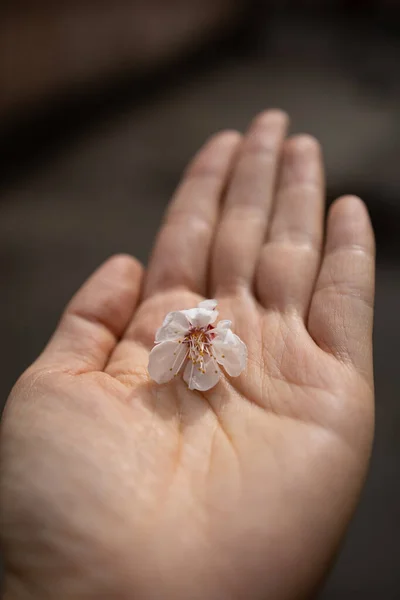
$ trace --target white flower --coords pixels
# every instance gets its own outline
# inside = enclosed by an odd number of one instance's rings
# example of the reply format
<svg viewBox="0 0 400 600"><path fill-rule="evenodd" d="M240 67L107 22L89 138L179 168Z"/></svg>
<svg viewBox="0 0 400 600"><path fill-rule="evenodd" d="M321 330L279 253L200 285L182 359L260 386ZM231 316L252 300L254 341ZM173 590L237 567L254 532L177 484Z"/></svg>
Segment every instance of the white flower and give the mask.
<svg viewBox="0 0 400 600"><path fill-rule="evenodd" d="M212 325L218 317L217 304L216 300L206 300L199 303L196 308L168 313L161 328L156 332L155 345L150 354L148 369L151 378L159 384L169 381L184 368L183 378L191 390L205 391L215 386L221 375L219 365L223 366L226 372L231 376L238 376L246 366L247 358L247 347L231 329L231 321L222 320L216 326Z"/></svg>

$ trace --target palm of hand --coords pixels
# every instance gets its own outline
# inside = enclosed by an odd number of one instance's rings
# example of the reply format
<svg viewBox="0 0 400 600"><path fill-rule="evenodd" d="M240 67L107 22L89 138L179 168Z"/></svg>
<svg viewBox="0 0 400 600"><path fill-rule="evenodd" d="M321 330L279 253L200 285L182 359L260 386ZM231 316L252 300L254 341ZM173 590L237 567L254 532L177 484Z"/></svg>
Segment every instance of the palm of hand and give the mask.
<svg viewBox="0 0 400 600"><path fill-rule="evenodd" d="M149 380L146 368L155 330L167 312L195 306L202 297L185 284L184 265L170 234L161 234L145 286L145 299L131 317L121 315L121 324L108 326L123 337L117 345L102 329L120 302L120 312L129 315L137 298L138 286L115 285L113 300L108 290L101 314L87 320L89 305L101 283L94 279L71 306L65 327L90 339L68 347L65 331L56 335L41 358L13 391L3 443L5 471L3 492L9 523L5 538L14 572L29 571L28 579L37 577L37 564L29 551L22 557L14 537L21 515L21 488L28 491L31 508L22 507L33 523L34 541L53 568L47 568L48 579L37 585L41 593L56 581L74 581L75 596L112 597L134 597L215 598L297 598L308 595L324 573L354 507L366 467L372 431L372 388L368 349L360 349L360 332L368 342L368 326L355 318L348 326L349 310L369 315L370 309L364 297L365 288L372 294L372 277L365 283L367 267L372 261L363 248L371 243L366 214L357 202L357 219L363 218L363 231L356 240L333 239L330 262L314 288L313 257L307 245L295 248L301 257L294 266L282 260L287 245L270 244L267 261L259 261L258 301L249 287L227 280L225 286L213 285L221 318L232 319L234 330L248 346L249 359L246 371L238 379L222 379L216 387L204 393L190 391L180 378L160 387ZM123 257L107 267L118 281L140 278L138 267ZM29 457L23 479L12 466L22 437ZM257 122L255 128L271 131L282 129L281 116L271 112ZM98 356L87 353L90 341L109 357L99 369ZM232 273L232 264L240 264L240 257L227 265L222 262L234 254L219 253L221 272ZM222 235L214 243L214 257L227 238ZM167 257L175 261L166 283ZM174 204L179 206L185 194L185 183ZM356 282L354 263L365 279ZM267 275L269 289L265 292L262 275ZM73 353L68 370L61 365ZM172 220L183 232L180 218ZM199 276L207 268L196 265ZM21 396L29 400L21 410ZM65 541L59 530L70 532ZM328 322L333 309L334 327ZM192 178L199 187L202 177ZM315 186L321 197L322 183ZM344 277L338 284L336 271ZM350 255L354 265L347 270ZM28 423L32 436L26 438Z"/></svg>

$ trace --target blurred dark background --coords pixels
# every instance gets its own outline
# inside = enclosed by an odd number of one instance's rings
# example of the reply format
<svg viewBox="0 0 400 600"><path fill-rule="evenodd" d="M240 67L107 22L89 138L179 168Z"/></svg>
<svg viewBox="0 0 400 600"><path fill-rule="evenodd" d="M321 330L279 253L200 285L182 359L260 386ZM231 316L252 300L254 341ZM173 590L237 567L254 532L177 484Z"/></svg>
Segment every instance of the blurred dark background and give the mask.
<svg viewBox="0 0 400 600"><path fill-rule="evenodd" d="M400 32L397 1L343 1L157 0L58 0L3 0L0 7L0 263L2 309L0 314L2 378L0 382L1 406L18 374L36 357L53 329L65 302L90 272L111 253L124 251L146 260L163 211L187 161L209 134L226 127L243 129L256 112L267 107L280 107L290 112L293 132L307 131L321 139L326 155L329 200L342 193L357 193L367 201L377 233L378 260L375 347L377 430L370 477L344 547L321 596L322 600L400 599L400 379L398 375L400 328Z"/></svg>

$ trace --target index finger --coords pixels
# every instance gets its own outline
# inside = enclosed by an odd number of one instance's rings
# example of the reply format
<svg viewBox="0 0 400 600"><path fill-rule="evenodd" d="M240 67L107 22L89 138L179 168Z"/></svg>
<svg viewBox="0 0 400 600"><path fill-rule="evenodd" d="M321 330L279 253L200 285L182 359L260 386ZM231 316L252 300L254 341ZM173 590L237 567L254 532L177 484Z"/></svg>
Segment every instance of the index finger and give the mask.
<svg viewBox="0 0 400 600"><path fill-rule="evenodd" d="M226 184L234 157L241 138L240 134L234 131L227 131L216 135L202 148L188 169L167 211L165 221L158 236L148 269L144 293L145 298L165 289L182 286L202 295L206 295L209 254L219 213L220 200Z"/></svg>

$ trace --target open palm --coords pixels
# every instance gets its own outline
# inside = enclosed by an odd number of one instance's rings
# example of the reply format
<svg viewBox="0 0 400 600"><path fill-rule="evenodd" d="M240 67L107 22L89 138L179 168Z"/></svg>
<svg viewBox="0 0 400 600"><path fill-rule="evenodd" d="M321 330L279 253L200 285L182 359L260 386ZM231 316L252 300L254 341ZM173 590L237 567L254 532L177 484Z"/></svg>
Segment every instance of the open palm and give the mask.
<svg viewBox="0 0 400 600"><path fill-rule="evenodd" d="M324 184L319 144L307 135L286 139L286 116L276 110L258 115L244 138L232 131L217 135L204 147L188 170L169 209L146 274L132 257L116 256L98 270L72 300L49 346L15 385L4 415L1 443L1 530L6 565L8 598L206 599L296 599L310 596L324 576L355 507L366 471L373 430L373 389L371 343L374 265L373 235L365 207L357 197L341 197L331 209L323 243ZM146 368L155 333L168 311L194 307L202 299L216 297L221 318L233 320L233 329L248 346L248 368L237 378L224 377L208 392L190 391L180 376L161 386L151 381Z"/></svg>

